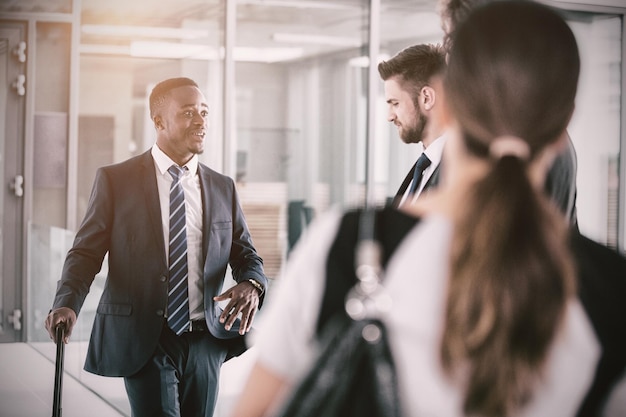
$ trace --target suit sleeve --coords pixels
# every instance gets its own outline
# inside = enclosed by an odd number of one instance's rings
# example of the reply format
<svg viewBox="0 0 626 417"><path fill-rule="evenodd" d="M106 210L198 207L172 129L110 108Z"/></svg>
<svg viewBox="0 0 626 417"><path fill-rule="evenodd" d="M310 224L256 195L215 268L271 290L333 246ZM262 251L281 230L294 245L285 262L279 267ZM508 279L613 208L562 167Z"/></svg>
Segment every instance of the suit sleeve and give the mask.
<svg viewBox="0 0 626 417"><path fill-rule="evenodd" d="M576 179L577 163L575 150L572 142L568 135L568 144L566 149L554 160L553 164L548 172L545 184L545 190L547 194L571 223L577 224L576 207L576 196L577 192L576 185Z"/></svg>
<svg viewBox="0 0 626 417"><path fill-rule="evenodd" d="M103 169L98 169L85 217L77 233L72 246L67 255L52 308L69 307L78 314L88 293L96 274L100 271L104 257L108 250L110 239L110 225L112 209L111 185Z"/></svg>

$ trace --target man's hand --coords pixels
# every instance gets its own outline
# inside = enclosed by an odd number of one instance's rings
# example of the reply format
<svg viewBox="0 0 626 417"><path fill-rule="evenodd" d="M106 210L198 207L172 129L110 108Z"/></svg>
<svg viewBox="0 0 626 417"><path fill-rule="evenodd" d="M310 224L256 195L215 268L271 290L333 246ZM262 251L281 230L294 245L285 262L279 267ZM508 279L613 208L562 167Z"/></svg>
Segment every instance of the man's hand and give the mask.
<svg viewBox="0 0 626 417"><path fill-rule="evenodd" d="M67 307L60 307L60 308L52 310L48 315L45 321L45 327L49 334L50 338L54 341L56 340L56 328L58 324L65 323L66 330L65 331L64 343L67 344L69 340L73 328L76 323L77 317L76 313L71 309Z"/></svg>
<svg viewBox="0 0 626 417"><path fill-rule="evenodd" d="M230 330L240 312L241 314L241 324L239 332L242 336L250 330L259 305L259 290L251 283L247 281L243 281L218 296L214 297L214 301L224 301L230 299L219 319L221 323L225 323L225 329Z"/></svg>

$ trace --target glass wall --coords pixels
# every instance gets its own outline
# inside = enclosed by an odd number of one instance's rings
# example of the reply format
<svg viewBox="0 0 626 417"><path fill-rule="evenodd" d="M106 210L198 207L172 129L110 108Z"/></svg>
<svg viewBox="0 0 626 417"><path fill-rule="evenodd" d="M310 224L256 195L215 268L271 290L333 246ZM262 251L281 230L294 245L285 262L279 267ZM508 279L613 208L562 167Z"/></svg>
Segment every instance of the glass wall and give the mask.
<svg viewBox="0 0 626 417"><path fill-rule="evenodd" d="M395 126L387 122L382 80L377 86L375 131L367 132L370 0L314 1L237 0L231 10L226 0L160 0L156 9L150 2L81 0L79 78L67 80L67 48L68 26L61 24L40 24L38 43L45 52L39 62L38 78L54 75L59 81L37 92L50 97L49 106L36 109L43 121L55 122L54 114L67 111L68 90L76 88L79 104L76 158L65 161L77 174L68 178L41 176L42 184L54 184L35 190L32 225L29 229L29 341L52 358L55 349L41 329L42 317L50 305L62 262L74 233L63 218L67 211L77 214L68 224L81 223L97 168L147 151L154 142L154 130L148 112L147 97L155 83L169 77L186 76L197 80L209 102L210 127L201 161L235 179L254 241L264 259L268 275L277 283L290 250L312 219L332 206L348 207L363 203L367 186L372 187L375 202L381 204L394 193L415 160L417 149L400 141ZM566 15L580 42L583 66L576 113L569 129L578 154L578 217L581 230L596 239L613 244L617 241L617 201L622 103L622 15L573 12ZM380 0L379 59L386 59L410 44L441 42L442 36L435 1ZM96 377L81 371L93 316L106 273L106 265L93 286L68 352L71 358L67 369L126 415L130 415L121 380ZM243 357L225 366L217 415L224 416L240 385L241 369L249 365ZM233 29L233 90L225 89L224 66L228 31ZM367 135L374 140L374 163L370 167L366 161ZM57 2L62 14L71 2L65 0ZM46 72L48 62L55 62L54 71ZM67 201L75 201L76 208L66 208ZM51 7L56 2L41 2ZM69 136L65 130L61 142Z"/></svg>
<svg viewBox="0 0 626 417"><path fill-rule="evenodd" d="M568 130L576 149L578 160L577 184L578 188L577 205L579 225L582 232L594 239L617 248L618 240L618 204L620 137L622 126L621 116L622 110L622 52L623 48L622 31L622 20L620 16L579 12L570 12L565 15L576 36L582 58L580 79L575 112Z"/></svg>
<svg viewBox="0 0 626 417"><path fill-rule="evenodd" d="M364 154L366 118L367 71L356 63L367 51L368 1L308 2L299 8L298 2L266 2L244 1L237 5L236 46L264 50L265 61L236 60L235 95L237 175L241 197L255 243L264 259L269 277L277 278L289 250L312 217L334 204L355 204L363 193L364 165L358 158Z"/></svg>

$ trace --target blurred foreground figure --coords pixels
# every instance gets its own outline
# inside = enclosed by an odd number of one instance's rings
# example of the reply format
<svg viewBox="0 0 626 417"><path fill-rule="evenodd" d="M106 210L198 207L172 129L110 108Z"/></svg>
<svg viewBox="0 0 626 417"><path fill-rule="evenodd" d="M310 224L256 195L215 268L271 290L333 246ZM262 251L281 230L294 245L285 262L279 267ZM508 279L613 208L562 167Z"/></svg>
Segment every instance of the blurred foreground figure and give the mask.
<svg viewBox="0 0 626 417"><path fill-rule="evenodd" d="M580 65L576 40L564 20L547 6L525 1L500 1L474 9L455 30L444 84L450 129L444 155L445 166L439 187L399 210L388 208L376 212L376 237L383 245L384 285L394 305L384 318L399 374L399 395L405 416L481 417L598 416L614 382L623 374L625 362L626 294L626 258L578 234L544 193L543 186L550 165L568 143L564 132L573 113ZM307 370L317 352L319 334L331 317L344 314L345 293L356 281L354 265L360 211L344 213L333 212L318 221L294 251L277 298L273 300L258 344L259 356L233 415L237 417L272 415Z"/></svg>
<svg viewBox="0 0 626 417"><path fill-rule="evenodd" d="M577 190L576 180L577 170L577 155L569 134L565 130L563 134L567 136L566 144L552 163L544 182L544 189L551 199L574 227L578 227L576 206ZM477 7L497 0L441 0L439 5L442 28L444 32L444 48L448 51L452 48L454 32L457 26L466 18L470 11ZM527 106L534 106L536 103L528 103Z"/></svg>

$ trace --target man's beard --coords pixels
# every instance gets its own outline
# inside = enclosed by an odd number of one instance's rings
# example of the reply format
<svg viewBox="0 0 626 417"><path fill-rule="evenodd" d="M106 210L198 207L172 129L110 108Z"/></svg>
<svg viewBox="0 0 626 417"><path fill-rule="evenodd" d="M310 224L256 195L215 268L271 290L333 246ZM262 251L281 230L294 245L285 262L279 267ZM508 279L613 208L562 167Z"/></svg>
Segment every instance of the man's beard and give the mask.
<svg viewBox="0 0 626 417"><path fill-rule="evenodd" d="M424 133L428 120L422 112L418 112L418 119L414 127L407 129L402 132L401 137L404 143L418 143L423 140Z"/></svg>

